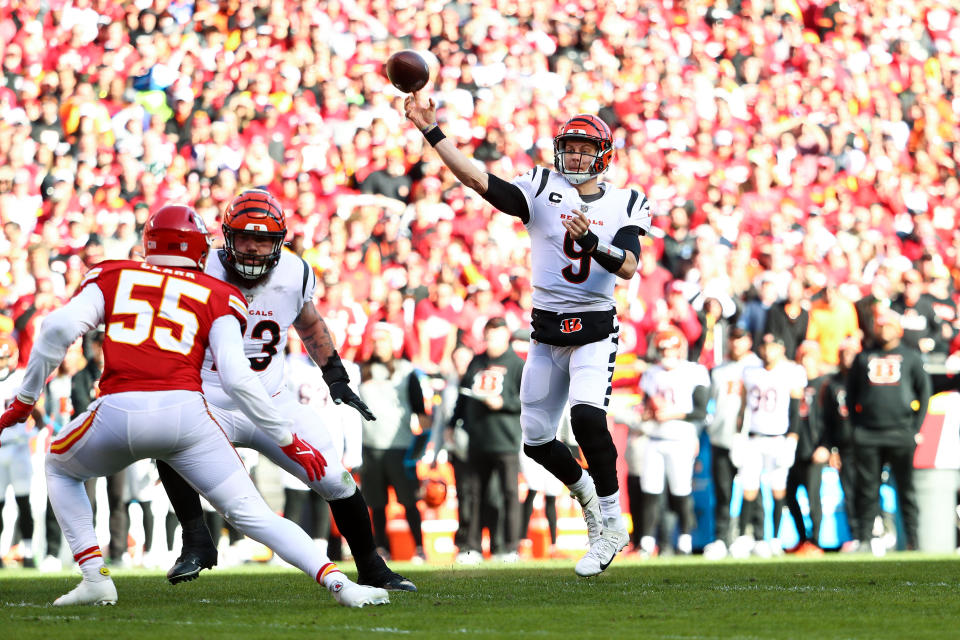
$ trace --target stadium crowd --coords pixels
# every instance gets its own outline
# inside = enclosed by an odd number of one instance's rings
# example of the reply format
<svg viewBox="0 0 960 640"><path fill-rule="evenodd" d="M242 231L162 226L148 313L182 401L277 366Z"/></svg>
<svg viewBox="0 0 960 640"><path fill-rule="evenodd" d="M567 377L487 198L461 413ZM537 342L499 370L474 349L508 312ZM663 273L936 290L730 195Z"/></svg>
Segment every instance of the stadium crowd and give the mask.
<svg viewBox="0 0 960 640"><path fill-rule="evenodd" d="M381 68L391 52L412 47L428 59L444 132L493 173L518 176L536 164L550 167L557 125L574 113L597 113L612 127L619 149L605 180L641 189L654 204L654 233L645 237L639 276L618 289L622 333L614 393L639 393L643 371L657 357L653 336L673 326L683 334L689 358L710 370L730 359L727 330L739 326L759 345L773 331L792 360L805 340L816 344L817 371L830 374L843 364L843 352L873 340L875 309L891 307L901 315L904 344L921 352L932 371L951 372L960 346L956 278L960 273L957 197L960 192L960 12L941 2L794 0L532 0L393 0L223 0L25 0L0 7L0 333L14 337L23 366L42 318L71 296L87 269L101 260L137 256L146 217L167 201L191 204L221 243L221 211L239 190L264 185L286 208L289 244L318 274L318 307L337 337L342 358L361 363L371 358L377 327L393 331L395 351L428 377L455 382L472 353L482 351L485 323L501 316L513 332L529 327L529 246L521 224L457 184L416 129L404 123L401 94L388 83ZM72 413L68 392L52 390L43 423L58 431ZM85 369L80 352L64 366L68 375ZM950 389L952 378L940 375L934 390Z"/></svg>

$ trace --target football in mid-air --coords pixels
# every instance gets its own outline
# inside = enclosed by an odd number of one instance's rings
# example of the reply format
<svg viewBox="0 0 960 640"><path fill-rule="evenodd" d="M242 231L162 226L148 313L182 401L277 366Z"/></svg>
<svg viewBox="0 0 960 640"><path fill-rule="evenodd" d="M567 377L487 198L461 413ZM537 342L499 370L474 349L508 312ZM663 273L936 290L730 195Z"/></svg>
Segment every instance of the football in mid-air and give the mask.
<svg viewBox="0 0 960 640"><path fill-rule="evenodd" d="M388 78L393 85L402 92L411 93L422 89L429 80L430 73L426 61L415 51L407 49L395 52L388 59L385 66L385 70Z"/></svg>

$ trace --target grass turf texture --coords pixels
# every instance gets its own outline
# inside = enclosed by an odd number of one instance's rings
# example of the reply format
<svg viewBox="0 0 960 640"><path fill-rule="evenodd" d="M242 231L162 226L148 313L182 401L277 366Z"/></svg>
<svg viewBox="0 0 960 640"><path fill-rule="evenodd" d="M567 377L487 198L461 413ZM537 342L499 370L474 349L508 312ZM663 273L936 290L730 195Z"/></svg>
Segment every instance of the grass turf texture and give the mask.
<svg viewBox="0 0 960 640"><path fill-rule="evenodd" d="M119 599L117 607L51 607L52 600L73 588L80 577L71 573L45 574L20 570L0 570L0 636L14 640L67 640L108 637L129 639L302 638L338 637L347 638L414 637L418 640L438 638L723 638L956 638L960 628L960 560L953 556L891 555L884 558L832 556L825 560L785 559L708 563L699 558L645 562L618 559L604 575L591 579L577 579L571 560L472 567L416 567L399 563L394 567L418 583L420 593L391 593L391 605L353 610L338 606L327 592L294 570L256 566L204 572L199 580L171 587L158 571L114 571Z"/></svg>

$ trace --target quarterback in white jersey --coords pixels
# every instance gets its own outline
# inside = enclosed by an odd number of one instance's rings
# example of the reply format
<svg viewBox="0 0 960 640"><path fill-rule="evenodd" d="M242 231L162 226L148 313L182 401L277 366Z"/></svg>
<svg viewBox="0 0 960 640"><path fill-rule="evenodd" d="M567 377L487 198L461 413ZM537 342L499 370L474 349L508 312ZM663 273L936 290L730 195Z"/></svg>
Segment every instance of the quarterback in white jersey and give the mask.
<svg viewBox="0 0 960 640"><path fill-rule="evenodd" d="M641 552L651 555L656 551L655 534L659 517L660 496L667 484L669 506L678 514L680 533L677 543L678 552L689 555L692 551L692 531L695 525L692 491L692 479L695 460L699 450L698 425L705 419L709 385L709 373L703 365L687 360L687 347L685 338L678 329L659 330L652 338L658 356L658 362L645 371L641 379L641 386L653 427L649 434L650 438L646 448L640 482L642 493Z"/></svg>
<svg viewBox="0 0 960 640"><path fill-rule="evenodd" d="M24 567L34 567L32 540L34 524L29 497L33 471L30 448L30 432L33 428L33 423L23 422L0 432L0 531L2 531L2 513L7 487L12 486L19 514L18 520L23 541L24 559ZM16 342L8 335L0 334L0 408L4 409L13 402L24 375L24 370L16 368L19 352ZM34 417L39 418L41 413L35 410Z"/></svg>
<svg viewBox="0 0 960 640"><path fill-rule="evenodd" d="M743 495L740 519L742 534L752 523L755 537L763 538L763 508L758 499L762 473L768 473L771 490L774 498L774 539L778 536L780 519L784 503L787 474L794 461L797 442L796 430L799 418L799 404L807 383L806 373L802 366L786 358L783 340L773 334L764 335L760 351L763 366L746 367L742 372L742 405L738 422L738 437L731 452L734 463L738 466Z"/></svg>
<svg viewBox="0 0 960 640"><path fill-rule="evenodd" d="M599 180L615 155L611 128L597 116L581 113L564 122L554 139L554 169L537 167L510 183L480 169L445 136L436 121L436 106L431 98L425 104L416 92L404 101L405 116L415 124L457 178L502 212L520 218L531 236L533 304L531 341L521 386L521 421L525 453L565 483L583 507L590 544L589 552L577 563L576 574L586 577L601 573L629 540L622 518L616 469L617 452L607 427L607 410L617 348L618 325L613 294L616 277L629 280L635 273L640 252L639 236L650 231L650 203L639 190L618 188ZM589 467L588 474L576 463L569 451L556 437L560 418L569 401L572 429Z"/></svg>
<svg viewBox="0 0 960 640"><path fill-rule="evenodd" d="M244 335L244 350L253 371L257 373L280 412L294 423L293 432L320 452L327 463L324 475L311 481L301 467L291 461L263 431L237 408L222 388L212 359L208 352L202 368L203 391L211 414L235 446L255 449L289 473L299 478L329 502L334 520L353 551L360 583L390 589L416 591L412 582L390 571L376 551L368 508L356 483L341 462L341 450L336 446L322 419L287 386L284 373L285 350L289 328L295 328L309 356L316 362L334 403L353 407L367 420L377 419L349 386L350 378L334 346L334 342L313 301L316 278L310 265L282 246L286 233L285 217L277 200L265 190L251 189L234 198L224 216L225 247L207 264L206 273L238 287L247 299L248 313ZM216 561L216 550L203 522L200 504L195 492L166 465L159 465L161 478L184 530L183 553L167 576L173 584L195 578L203 568L210 568Z"/></svg>

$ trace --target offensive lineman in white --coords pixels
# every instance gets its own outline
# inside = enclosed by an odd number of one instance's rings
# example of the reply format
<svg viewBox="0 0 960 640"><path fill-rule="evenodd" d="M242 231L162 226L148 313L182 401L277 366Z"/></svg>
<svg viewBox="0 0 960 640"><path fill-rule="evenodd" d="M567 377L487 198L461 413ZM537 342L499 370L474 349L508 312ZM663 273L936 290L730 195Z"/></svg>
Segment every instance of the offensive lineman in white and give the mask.
<svg viewBox="0 0 960 640"><path fill-rule="evenodd" d="M760 350L763 365L744 368L742 376L742 403L738 420L738 433L748 437L738 439L731 451L731 458L738 469L744 496L739 519L741 536L731 545L731 555L742 556L752 548L757 555L769 555L770 547L764 543L764 513L762 504L758 499L762 473L768 473L774 499L773 522L773 552L777 552L779 528L785 499L787 475L794 461L798 437L796 432L799 419L799 404L807 383L806 373L802 366L786 358L783 340L770 333L764 335ZM751 537L746 532L749 524L753 525L753 538L757 540L755 548Z"/></svg>
<svg viewBox="0 0 960 640"><path fill-rule="evenodd" d="M621 515L616 465L617 452L608 429L606 415L616 354L618 327L613 292L617 276L629 280L635 273L640 252L639 236L650 231L650 202L637 190L616 188L599 180L615 154L610 129L599 117L580 113L563 124L554 140L555 171L538 166L510 183L482 170L444 135L437 123L435 102L430 98L425 105L416 92L404 100L405 115L421 132L458 179L502 212L518 217L525 224L531 239L533 302L532 338L521 385L521 421L525 453L564 482L583 507L591 549L576 565L576 574L586 577L601 574L630 539ZM572 431L589 465L589 474L577 464L567 447L556 439L558 423L569 398Z"/></svg>
<svg viewBox="0 0 960 640"><path fill-rule="evenodd" d="M329 502L334 521L353 552L360 584L394 590L417 591L413 582L391 571L376 551L367 504L351 475L343 466L340 453L322 420L289 389L284 379L284 352L290 327L295 328L308 354L317 364L334 403L354 407L367 421L377 419L349 386L349 377L326 326L313 301L316 280L313 269L291 251L281 249L286 233L285 217L279 203L266 190L250 189L234 198L224 215L223 228L226 246L204 268L207 274L238 287L247 299L249 313L243 344L249 364L273 398L280 412L293 422L293 432L321 452L326 462L326 473L316 479L308 478L300 466L292 463L269 437L248 418L223 388L211 353L207 351L202 370L203 390L212 414L235 446L253 448L302 481ZM210 568L216 563L216 549L204 524L198 494L166 465L158 464L162 481L184 531L183 553L167 576L172 584L196 578L202 568Z"/></svg>
<svg viewBox="0 0 960 640"><path fill-rule="evenodd" d="M653 341L660 358L642 376L641 385L652 419L645 423L657 425L649 434L649 441L646 447L641 478L642 500L642 536L640 543L642 553L651 557L656 551L655 535L659 514L660 497L667 482L669 507L678 514L680 531L677 543L677 551L685 556L692 553L692 531L695 525L692 485L695 460L699 451L698 424L705 419L709 388L709 373L704 365L687 360L686 339L677 328L656 332Z"/></svg>

